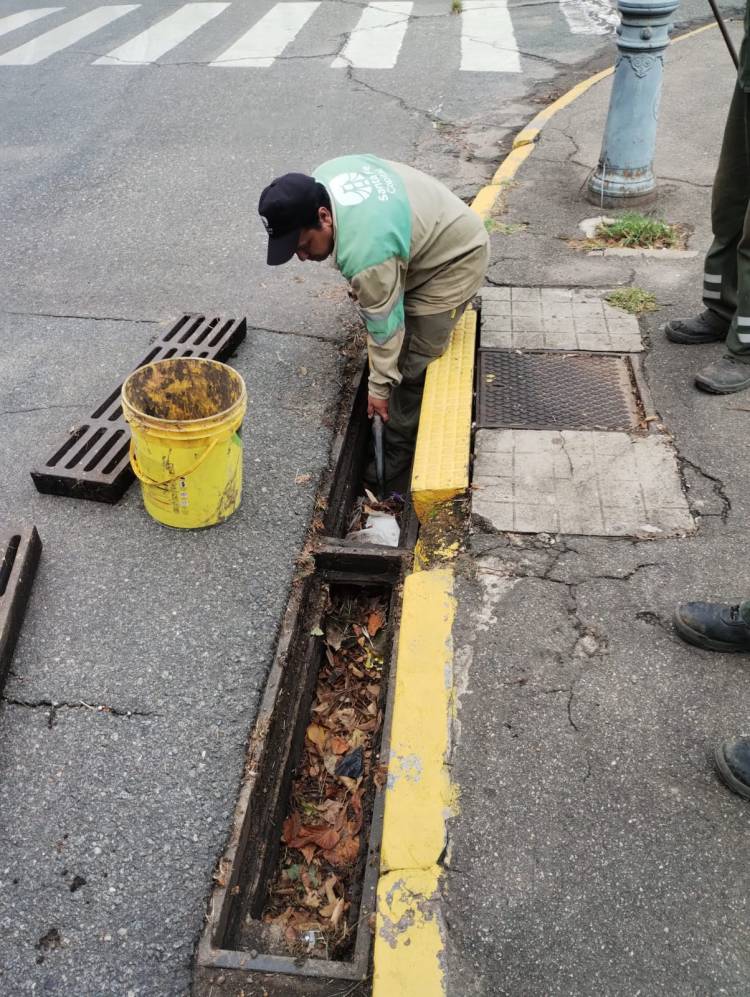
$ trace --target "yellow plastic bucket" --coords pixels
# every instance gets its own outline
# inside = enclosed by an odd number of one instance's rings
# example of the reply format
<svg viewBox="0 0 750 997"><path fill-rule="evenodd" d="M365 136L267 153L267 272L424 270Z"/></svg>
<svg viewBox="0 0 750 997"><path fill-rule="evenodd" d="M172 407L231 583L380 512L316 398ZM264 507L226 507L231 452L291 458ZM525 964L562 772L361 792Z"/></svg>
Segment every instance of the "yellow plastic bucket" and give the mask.
<svg viewBox="0 0 750 997"><path fill-rule="evenodd" d="M141 485L145 508L154 519L167 526L181 528L203 528L223 522L238 508L241 499L243 450L240 429L247 403L244 381L235 370L217 361L197 358L176 358L145 365L129 376L122 387L123 414L131 428L131 466Z"/></svg>

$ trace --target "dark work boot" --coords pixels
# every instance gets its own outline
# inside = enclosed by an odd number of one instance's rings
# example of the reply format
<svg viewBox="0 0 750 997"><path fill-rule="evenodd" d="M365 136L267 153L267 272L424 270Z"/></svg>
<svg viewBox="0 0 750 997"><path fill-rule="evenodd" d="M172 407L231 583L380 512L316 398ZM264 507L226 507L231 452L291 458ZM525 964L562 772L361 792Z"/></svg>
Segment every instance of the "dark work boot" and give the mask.
<svg viewBox="0 0 750 997"><path fill-rule="evenodd" d="M718 603L690 602L676 606L673 620L676 631L687 642L704 649L725 652L750 652L750 625L747 621L750 617L750 603L744 602L738 605L731 605Z"/></svg>
<svg viewBox="0 0 750 997"><path fill-rule="evenodd" d="M698 388L707 392L718 394L727 394L741 391L750 387L750 364L741 362L731 355L726 355L719 360L707 366L696 375L695 383Z"/></svg>
<svg viewBox="0 0 750 997"><path fill-rule="evenodd" d="M725 740L716 747L714 755L717 771L722 781L734 792L746 798L750 798L750 738L745 737Z"/></svg>
<svg viewBox="0 0 750 997"><path fill-rule="evenodd" d="M675 343L686 345L692 345L725 340L729 327L730 322L709 309L707 309L696 317L685 319L674 319L665 324L664 331L668 340Z"/></svg>

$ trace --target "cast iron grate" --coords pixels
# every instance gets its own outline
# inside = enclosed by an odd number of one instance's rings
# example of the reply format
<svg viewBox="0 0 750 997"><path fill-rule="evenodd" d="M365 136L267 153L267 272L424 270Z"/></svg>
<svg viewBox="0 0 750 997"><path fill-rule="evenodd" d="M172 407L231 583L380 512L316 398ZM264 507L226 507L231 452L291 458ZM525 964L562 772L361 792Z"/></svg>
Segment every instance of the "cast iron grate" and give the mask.
<svg viewBox="0 0 750 997"><path fill-rule="evenodd" d="M21 627L42 548L41 540L35 527L0 531L0 691L4 684Z"/></svg>
<svg viewBox="0 0 750 997"><path fill-rule="evenodd" d="M43 493L87 499L115 504L134 479L129 460L130 430L122 415L121 396L122 381L84 423L72 429L67 438L44 464L31 472L36 488ZM188 314L181 317L151 348L147 354L132 370L155 361L177 357L193 357L226 360L246 337L246 319L208 318L202 315Z"/></svg>
<svg viewBox="0 0 750 997"><path fill-rule="evenodd" d="M478 428L625 430L635 428L640 420L639 408L627 358L618 356L552 352L532 353L485 349L479 351L477 422Z"/></svg>

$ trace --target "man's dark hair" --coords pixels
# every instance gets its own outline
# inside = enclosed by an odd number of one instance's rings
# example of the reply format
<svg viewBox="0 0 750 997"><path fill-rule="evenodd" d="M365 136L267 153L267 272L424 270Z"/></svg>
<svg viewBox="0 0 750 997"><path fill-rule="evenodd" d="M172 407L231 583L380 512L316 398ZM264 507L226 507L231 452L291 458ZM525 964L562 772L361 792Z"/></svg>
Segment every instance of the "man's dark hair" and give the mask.
<svg viewBox="0 0 750 997"><path fill-rule="evenodd" d="M322 226L319 215L319 210L322 206L331 212L331 204L328 192L324 185L316 181L314 192L314 208L311 202L309 220L304 221L302 227L320 229Z"/></svg>

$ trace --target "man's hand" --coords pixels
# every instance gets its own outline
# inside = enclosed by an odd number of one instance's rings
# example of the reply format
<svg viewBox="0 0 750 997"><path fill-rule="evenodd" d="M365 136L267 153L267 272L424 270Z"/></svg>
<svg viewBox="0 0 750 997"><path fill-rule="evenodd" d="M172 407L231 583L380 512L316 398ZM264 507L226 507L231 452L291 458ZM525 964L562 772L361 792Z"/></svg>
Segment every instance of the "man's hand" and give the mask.
<svg viewBox="0 0 750 997"><path fill-rule="evenodd" d="M388 399L383 399L368 395L368 417L371 418L376 414L380 416L385 424L389 419L389 403Z"/></svg>

